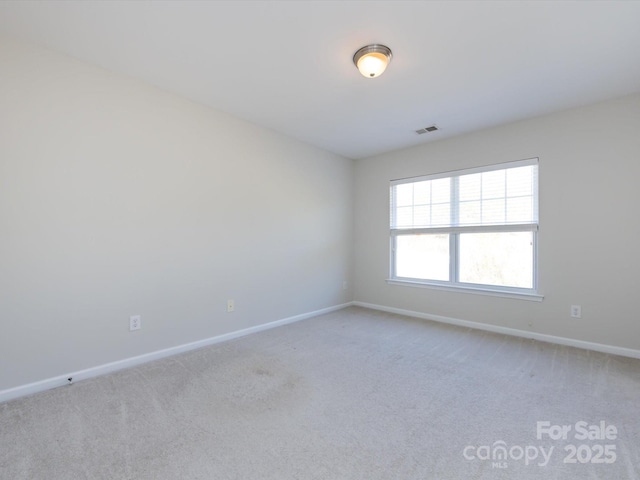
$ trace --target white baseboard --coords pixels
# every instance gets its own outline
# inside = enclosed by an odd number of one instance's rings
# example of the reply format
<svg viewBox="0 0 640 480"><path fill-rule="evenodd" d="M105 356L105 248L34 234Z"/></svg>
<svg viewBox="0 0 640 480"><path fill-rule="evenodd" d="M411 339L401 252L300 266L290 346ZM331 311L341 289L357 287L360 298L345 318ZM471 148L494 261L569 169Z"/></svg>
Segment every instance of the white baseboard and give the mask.
<svg viewBox="0 0 640 480"><path fill-rule="evenodd" d="M298 315L213 337L133 357L46 379L36 382L0 391L0 403L65 385L69 383L68 379L72 378L74 383L78 381L84 380L149 362L251 334L325 314L351 306L357 306L417 318L470 328L568 346L611 354L640 359L640 350L626 348L531 332L518 329L487 324L437 315L362 302L354 301Z"/></svg>
<svg viewBox="0 0 640 480"><path fill-rule="evenodd" d="M121 370L152 361L222 342L269 329L307 319L345 308L354 304L351 302L334 306L294 316L209 338L133 357L46 379L32 383L0 391L0 403L65 385L69 384L69 377L75 382Z"/></svg>
<svg viewBox="0 0 640 480"><path fill-rule="evenodd" d="M590 342L527 331L465 320L413 311L356 301L351 305L392 313L449 324L513 336L534 339L540 341L596 351L604 353L640 359L640 350Z"/></svg>

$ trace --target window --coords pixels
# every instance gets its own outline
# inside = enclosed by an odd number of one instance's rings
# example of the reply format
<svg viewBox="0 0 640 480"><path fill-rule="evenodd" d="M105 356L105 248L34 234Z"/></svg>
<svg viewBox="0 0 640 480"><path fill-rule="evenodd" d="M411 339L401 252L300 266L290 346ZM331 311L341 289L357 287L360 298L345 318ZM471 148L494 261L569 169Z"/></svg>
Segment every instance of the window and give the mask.
<svg viewBox="0 0 640 480"><path fill-rule="evenodd" d="M528 294L536 294L537 284L538 182L537 178L538 160L533 159L401 180L391 181L391 281L418 283L429 285Z"/></svg>

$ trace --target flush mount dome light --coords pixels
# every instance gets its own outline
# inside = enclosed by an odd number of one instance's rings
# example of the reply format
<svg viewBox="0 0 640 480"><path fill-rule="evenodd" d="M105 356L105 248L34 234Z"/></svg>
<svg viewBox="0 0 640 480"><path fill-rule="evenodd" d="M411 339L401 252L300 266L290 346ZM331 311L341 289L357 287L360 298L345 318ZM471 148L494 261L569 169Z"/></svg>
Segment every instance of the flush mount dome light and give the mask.
<svg viewBox="0 0 640 480"><path fill-rule="evenodd" d="M392 57L392 52L388 47L378 44L372 44L361 48L354 53L353 61L356 66L362 75L368 78L374 78L379 76L384 72Z"/></svg>

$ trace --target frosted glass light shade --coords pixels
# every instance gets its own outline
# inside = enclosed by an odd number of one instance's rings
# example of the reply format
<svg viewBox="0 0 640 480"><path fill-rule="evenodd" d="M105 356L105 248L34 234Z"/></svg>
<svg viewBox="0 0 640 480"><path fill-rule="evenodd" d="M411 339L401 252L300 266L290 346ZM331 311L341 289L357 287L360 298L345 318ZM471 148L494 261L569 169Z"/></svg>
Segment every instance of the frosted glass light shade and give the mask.
<svg viewBox="0 0 640 480"><path fill-rule="evenodd" d="M379 76L384 72L392 57L391 51L387 46L374 44L363 47L356 52L353 58L354 63L362 75L368 78L374 78Z"/></svg>

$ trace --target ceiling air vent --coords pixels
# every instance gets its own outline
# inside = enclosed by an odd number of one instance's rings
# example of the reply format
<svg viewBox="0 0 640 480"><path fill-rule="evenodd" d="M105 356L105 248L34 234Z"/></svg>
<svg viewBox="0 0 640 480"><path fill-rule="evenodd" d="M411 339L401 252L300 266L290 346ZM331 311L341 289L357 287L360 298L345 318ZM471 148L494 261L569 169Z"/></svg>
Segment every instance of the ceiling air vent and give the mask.
<svg viewBox="0 0 640 480"><path fill-rule="evenodd" d="M416 133L419 134L423 134L429 132L433 132L438 130L438 127L435 125L431 125L431 126L423 128L416 130Z"/></svg>

